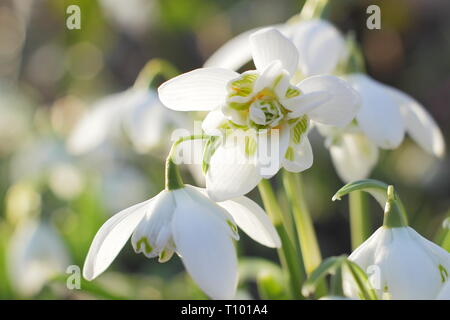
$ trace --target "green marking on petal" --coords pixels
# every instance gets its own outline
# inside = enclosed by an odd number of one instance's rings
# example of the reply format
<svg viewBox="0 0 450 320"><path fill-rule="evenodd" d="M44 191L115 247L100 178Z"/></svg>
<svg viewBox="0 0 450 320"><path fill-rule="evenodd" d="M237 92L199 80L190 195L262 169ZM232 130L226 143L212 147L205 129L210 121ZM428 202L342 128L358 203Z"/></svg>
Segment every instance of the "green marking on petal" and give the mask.
<svg viewBox="0 0 450 320"><path fill-rule="evenodd" d="M447 280L449 276L448 272L445 267L440 264L439 264L438 268L441 276L441 280L443 283Z"/></svg>
<svg viewBox="0 0 450 320"><path fill-rule="evenodd" d="M252 156L256 152L256 148L257 146L256 141L253 137L249 136L245 136L245 154L248 156Z"/></svg>
<svg viewBox="0 0 450 320"><path fill-rule="evenodd" d="M141 249L142 243L144 246L144 251L146 254L150 254L153 250L153 248L149 243L147 238L145 237L143 237L139 239L136 244L137 250L140 251Z"/></svg>
<svg viewBox="0 0 450 320"><path fill-rule="evenodd" d="M285 96L287 97L285 98L292 98L300 95L301 94L300 90L297 89L293 87L289 87L286 92Z"/></svg>
<svg viewBox="0 0 450 320"><path fill-rule="evenodd" d="M230 83L229 90L230 92L229 97L238 96L246 97L247 96L252 92L254 83L258 76L258 74L254 73L244 73L239 78L235 80Z"/></svg>
<svg viewBox="0 0 450 320"><path fill-rule="evenodd" d="M236 226L232 221L228 220L226 220L226 222L232 231L233 233L237 234L238 232L238 230Z"/></svg>
<svg viewBox="0 0 450 320"><path fill-rule="evenodd" d="M301 142L301 138L303 134L307 131L308 125L308 120L306 116L303 116L303 117L299 119L297 123L293 126L292 131L292 140L295 144L299 144Z"/></svg>
<svg viewBox="0 0 450 320"><path fill-rule="evenodd" d="M286 151L285 156L286 159L290 161L294 161L295 153L294 154L294 149L290 146L289 146Z"/></svg>

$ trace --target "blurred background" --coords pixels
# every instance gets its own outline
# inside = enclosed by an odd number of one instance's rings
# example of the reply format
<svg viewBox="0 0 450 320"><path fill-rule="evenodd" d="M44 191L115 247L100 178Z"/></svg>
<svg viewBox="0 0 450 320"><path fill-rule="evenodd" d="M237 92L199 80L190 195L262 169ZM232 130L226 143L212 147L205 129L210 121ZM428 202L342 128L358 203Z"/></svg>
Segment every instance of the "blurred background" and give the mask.
<svg viewBox="0 0 450 320"><path fill-rule="evenodd" d="M158 115L154 122L140 124L145 128L158 126L157 143L131 141L127 121L118 120L120 102L103 98L124 91L133 85L141 69L151 58L162 58L172 63L180 73L202 66L206 59L227 40L242 32L255 27L284 22L299 12L303 1L285 0L126 0L0 0L0 299L107 299L111 298L158 299L206 298L185 273L180 260L175 257L164 265L134 253L130 244L126 245L117 259L103 276L91 283L82 281L80 290L69 290L66 285L68 265L82 266L90 244L97 230L108 217L126 207L151 197L163 188L163 160L170 143L170 128L193 122L192 115ZM369 73L376 79L405 91L422 103L438 122L448 144L450 131L450 1L443 0L349 1L333 1L329 18L343 33L354 30L363 51ZM372 177L396 185L407 208L412 227L429 239L439 242L443 231L442 223L450 213L449 157L438 160L426 154L408 138L399 149L383 153ZM323 140L316 132L311 135L315 158L313 167L304 173L306 192L324 257L351 252L347 201L331 202L331 197L343 184L336 174ZM242 232L237 251L242 255L242 278L238 298L255 298L255 267L277 261L276 251L251 242ZM78 140L68 145L69 135L86 112L96 109L91 118L99 132L94 145L86 146L77 141L93 141L90 133L80 129ZM374 3L381 7L382 30L366 29L366 7ZM68 30L66 26L67 6L77 4L81 10L81 30ZM371 217L374 230L382 223L382 210L371 200ZM187 168L185 181L202 184L197 168ZM261 201L256 191L249 195L257 201Z"/></svg>

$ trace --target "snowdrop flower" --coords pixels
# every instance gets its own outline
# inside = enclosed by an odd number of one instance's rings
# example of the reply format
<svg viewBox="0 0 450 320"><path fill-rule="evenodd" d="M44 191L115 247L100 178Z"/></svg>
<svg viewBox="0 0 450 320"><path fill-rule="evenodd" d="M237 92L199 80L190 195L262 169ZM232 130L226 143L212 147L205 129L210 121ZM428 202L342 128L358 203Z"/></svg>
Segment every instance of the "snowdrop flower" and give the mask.
<svg viewBox="0 0 450 320"><path fill-rule="evenodd" d="M403 206L398 197L393 191L393 187L389 186L387 190L387 198L383 225L351 254L348 259L356 263L369 274L371 283L380 299L435 299L439 292L448 281L450 266L450 255L447 251L421 236L415 230L408 226ZM340 190L347 188L346 192L338 191L338 197L355 190L363 190L371 192L379 202L383 201L380 185L371 183L370 180L362 180L348 185ZM355 298L359 297L354 283L348 279L344 283L344 291L346 295Z"/></svg>
<svg viewBox="0 0 450 320"><path fill-rule="evenodd" d="M292 41L299 53L298 58L298 70L303 76L307 76L323 74L331 74L336 68L339 62L346 58L348 54L345 40L337 28L325 20L317 19L310 20L301 20L280 25L272 26L277 29ZM251 60L252 54L249 38L250 35L261 28L256 28L243 33L232 39L225 44L214 53L205 63L205 67L220 67L234 70L238 69Z"/></svg>
<svg viewBox="0 0 450 320"><path fill-rule="evenodd" d="M27 296L31 296L38 293L46 282L52 277L59 274L64 273L70 261L67 251L61 239L52 226L45 222L39 222L32 219L24 222L19 226L10 241L10 246L8 252L8 258L9 272L13 286L22 295Z"/></svg>
<svg viewBox="0 0 450 320"><path fill-rule="evenodd" d="M93 108L84 115L71 134L68 140L68 148L71 153L76 154L83 154L89 152L98 147L107 140L116 139L121 136L122 130L125 129L136 151L140 153L148 152L160 146L164 139L164 137L169 135L169 130L178 127L186 127L186 121L182 116L163 107L160 103L156 95L152 90L146 89L131 88L129 89L103 98L94 104Z"/></svg>
<svg viewBox="0 0 450 320"><path fill-rule="evenodd" d="M229 299L234 297L238 280L236 255L232 239L239 240L236 224L253 239L269 247L280 247L280 240L267 215L255 202L245 197L241 197L219 203L210 200L205 190L187 185L183 185L175 164L169 158L166 170L166 189L153 198L126 209L113 216L100 228L93 241L84 264L83 275L87 280L92 280L102 273L112 262L130 237L134 250L138 253L143 253L147 258L159 257L160 262L168 261L175 252L180 256L188 272L203 291L214 299Z"/></svg>
<svg viewBox="0 0 450 320"><path fill-rule="evenodd" d="M344 77L361 96L361 107L356 116L356 122L341 132L333 131L323 127L318 127L322 134L326 136L333 161L341 178L345 181L357 180L368 177L378 160L378 148L385 149L395 149L401 144L406 132L426 152L437 157L443 157L445 153L445 143L442 133L434 120L422 105L413 98L397 89L383 84L363 74L351 74ZM357 161L360 165L348 165Z"/></svg>
<svg viewBox="0 0 450 320"><path fill-rule="evenodd" d="M257 70L248 71L241 74L222 68L201 68L178 76L161 85L158 90L162 103L170 109L182 111L210 111L201 126L207 134L214 136L220 135L220 129L231 131L231 137L225 137L220 145L214 149L210 157L206 175L206 185L210 197L217 201L229 199L250 192L263 177L268 178L274 175L282 167L293 172L303 171L312 165L313 155L307 136L311 120L327 125L344 126L350 123L357 111L359 98L355 92L342 80L332 76L315 76L305 79L296 85L291 84L292 77L297 68L299 54L293 43L274 28L257 31L249 37L252 55ZM245 136L244 143L227 143L239 136ZM263 157L267 152L267 146L276 150L268 157ZM260 138L267 138L263 144ZM271 147L278 144L277 148Z"/></svg>

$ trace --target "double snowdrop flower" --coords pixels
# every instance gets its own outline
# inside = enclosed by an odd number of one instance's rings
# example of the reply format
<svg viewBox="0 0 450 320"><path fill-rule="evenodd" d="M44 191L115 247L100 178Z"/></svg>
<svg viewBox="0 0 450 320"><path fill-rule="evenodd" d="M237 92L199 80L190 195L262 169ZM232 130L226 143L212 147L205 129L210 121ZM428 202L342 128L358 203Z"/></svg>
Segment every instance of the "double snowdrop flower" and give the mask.
<svg viewBox="0 0 450 320"><path fill-rule="evenodd" d="M249 36L249 42L256 69L239 74L231 70L223 68L202 68L183 74L168 81L159 87L159 96L163 104L170 109L181 111L210 111L201 125L206 134L219 137L224 130L232 133L221 136L222 141L216 145L208 160L206 176L206 184L209 195L216 201L224 200L244 194L252 190L262 178L270 178L282 167L293 172L303 171L312 165L313 155L307 136L311 120L323 124L343 127L352 121L358 109L359 98L355 91L349 87L345 81L333 76L316 76L307 78L295 85L291 82L298 66L299 54L293 43L274 28L259 30ZM237 135L244 136L243 143L232 143ZM273 153L268 157L264 157L267 153L267 147ZM278 146L274 152L273 144ZM261 142L262 137L267 140Z"/></svg>
<svg viewBox="0 0 450 320"><path fill-rule="evenodd" d="M169 156L166 174L166 189L151 199L133 206L118 213L112 217L100 228L93 241L84 264L83 275L87 280L92 280L102 273L112 262L130 237L134 250L138 253L143 253L147 258L159 257L160 262L168 261L175 252L180 256L188 272L203 291L213 299L230 299L234 297L238 280L237 259L233 241L239 239L236 224L253 239L269 247L280 247L280 240L276 231L262 208L248 198L242 196L234 199L218 203L211 200L204 189L183 184L175 165Z"/></svg>
<svg viewBox="0 0 450 320"><path fill-rule="evenodd" d="M447 251L421 236L415 230L408 226L403 206L398 197L394 192L392 185L387 188L387 201L382 184L368 180L363 180L349 184L340 190L347 190L343 192L338 191L337 199L344 194L356 190L364 190L369 192L381 203L386 202L383 226L379 228L376 232L353 252L348 259L356 263L367 273L379 299L435 299L441 291L445 296L444 287L449 283L450 255ZM359 299L359 294L354 282L348 276L344 278L344 291L347 296Z"/></svg>
<svg viewBox="0 0 450 320"><path fill-rule="evenodd" d="M181 115L166 109L161 105L155 92L147 88L131 88L121 92L110 95L99 100L81 119L75 127L68 140L68 148L71 153L76 154L83 154L92 151L106 142L114 141L121 137L124 129L127 132L128 136L135 150L140 153L144 153L149 152L161 146L164 141L164 137L169 135L171 129L187 127L187 121Z"/></svg>
<svg viewBox="0 0 450 320"><path fill-rule="evenodd" d="M432 117L421 104L408 95L392 87L380 83L366 75L358 73L344 74L339 69L351 55L345 39L337 28L328 22L320 19L300 20L294 18L286 24L273 26L290 39L299 51L299 56L296 77L299 78L312 75L323 74L339 74L343 79L347 80L360 95L362 102L355 121L345 128L337 128L318 124L319 131L326 139L325 143L330 152L334 166L342 180L348 182L368 177L378 161L379 149L395 149L401 144L406 132L423 149L434 156L441 157L445 154L445 143L441 132ZM256 30L250 30L232 39L213 54L204 66L238 69L251 59L251 46L248 39L250 34Z"/></svg>

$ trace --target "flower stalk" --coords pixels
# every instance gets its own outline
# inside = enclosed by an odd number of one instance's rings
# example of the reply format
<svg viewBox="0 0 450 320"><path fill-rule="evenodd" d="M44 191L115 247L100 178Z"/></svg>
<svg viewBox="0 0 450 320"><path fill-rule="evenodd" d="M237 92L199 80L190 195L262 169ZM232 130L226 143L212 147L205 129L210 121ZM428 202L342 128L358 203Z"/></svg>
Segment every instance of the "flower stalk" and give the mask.
<svg viewBox="0 0 450 320"><path fill-rule="evenodd" d="M294 246L288 235L286 228L283 224L282 219L282 211L275 196L274 192L268 180L263 179L258 185L258 189L260 193L264 206L281 239L282 247L277 250L282 267L288 275L288 279L287 279L289 291L291 296L296 299L302 299L304 298L301 293L301 287L306 278L305 267L304 267L302 255L298 255Z"/></svg>
<svg viewBox="0 0 450 320"><path fill-rule="evenodd" d="M368 238L370 234L370 224L369 211L367 197L362 191L356 191L349 194L349 200L350 222L351 239L352 249L354 250Z"/></svg>

